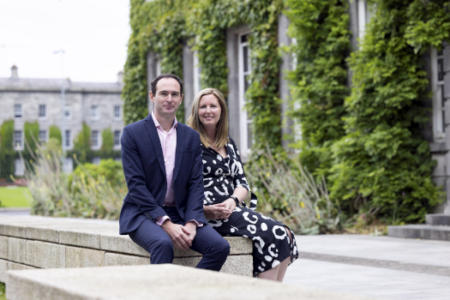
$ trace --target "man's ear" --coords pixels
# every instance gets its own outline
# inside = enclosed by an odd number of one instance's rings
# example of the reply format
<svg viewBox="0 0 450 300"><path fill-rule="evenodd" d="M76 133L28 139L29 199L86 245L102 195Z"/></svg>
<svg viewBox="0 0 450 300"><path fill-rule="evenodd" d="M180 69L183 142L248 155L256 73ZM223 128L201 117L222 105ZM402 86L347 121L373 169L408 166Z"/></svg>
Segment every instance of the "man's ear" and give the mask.
<svg viewBox="0 0 450 300"><path fill-rule="evenodd" d="M154 98L154 96L151 90L149 93L150 100L153 102Z"/></svg>

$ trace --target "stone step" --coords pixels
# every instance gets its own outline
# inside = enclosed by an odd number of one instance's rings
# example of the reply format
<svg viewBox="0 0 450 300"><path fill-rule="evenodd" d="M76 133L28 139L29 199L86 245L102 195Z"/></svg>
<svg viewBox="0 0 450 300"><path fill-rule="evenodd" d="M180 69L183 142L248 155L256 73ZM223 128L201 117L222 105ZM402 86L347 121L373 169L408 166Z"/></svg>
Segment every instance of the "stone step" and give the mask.
<svg viewBox="0 0 450 300"><path fill-rule="evenodd" d="M425 239L436 240L450 241L450 226L431 225L425 224L411 224L413 225L393 226L388 226L388 235L392 237L407 238Z"/></svg>
<svg viewBox="0 0 450 300"><path fill-rule="evenodd" d="M163 300L208 300L213 299L217 300L240 299L252 300L269 299L286 300L297 299L320 300L367 300L368 298L361 296L320 290L300 285L289 285L271 281L204 270L174 265L164 264L160 265L125 266L61 269L45 269L17 271L9 271L6 287L6 298L10 300L32 300L39 299L78 300L105 299Z"/></svg>
<svg viewBox="0 0 450 300"><path fill-rule="evenodd" d="M439 225L450 226L450 214L427 214L426 217L426 223L429 225Z"/></svg>

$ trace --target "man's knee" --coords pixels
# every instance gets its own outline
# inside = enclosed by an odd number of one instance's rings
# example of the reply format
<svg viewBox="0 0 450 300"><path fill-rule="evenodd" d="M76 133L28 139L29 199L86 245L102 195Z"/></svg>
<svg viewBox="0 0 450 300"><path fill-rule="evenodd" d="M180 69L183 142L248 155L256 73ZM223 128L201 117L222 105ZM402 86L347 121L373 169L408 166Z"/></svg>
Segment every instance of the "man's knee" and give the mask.
<svg viewBox="0 0 450 300"><path fill-rule="evenodd" d="M223 257L227 257L229 255L230 251L230 247L229 243L226 239L222 238L216 245L215 248L215 252L219 255Z"/></svg>
<svg viewBox="0 0 450 300"><path fill-rule="evenodd" d="M160 240L153 242L152 246L150 248L150 259L152 264L170 263L173 261L174 251L173 245L171 240L169 239L160 239Z"/></svg>
<svg viewBox="0 0 450 300"><path fill-rule="evenodd" d="M174 253L172 252L174 251L173 244L170 238L167 239L163 238L165 239L160 239L152 243L154 244L151 247L151 251L158 251L170 253Z"/></svg>

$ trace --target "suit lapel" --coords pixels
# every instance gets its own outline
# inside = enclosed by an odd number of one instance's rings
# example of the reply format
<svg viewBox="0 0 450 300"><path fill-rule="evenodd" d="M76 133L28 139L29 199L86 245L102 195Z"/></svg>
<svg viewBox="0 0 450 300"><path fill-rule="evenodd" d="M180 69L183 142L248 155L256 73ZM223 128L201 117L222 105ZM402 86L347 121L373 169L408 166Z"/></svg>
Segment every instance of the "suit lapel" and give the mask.
<svg viewBox="0 0 450 300"><path fill-rule="evenodd" d="M178 172L180 168L182 156L182 150L184 147L183 143L184 145L183 131L184 129L182 124L178 123L177 128L177 132L176 130L177 136L176 152L175 159L175 163L173 175L173 180L175 180L178 174Z"/></svg>
<svg viewBox="0 0 450 300"><path fill-rule="evenodd" d="M155 124L154 123L151 116L150 115L144 120L146 120L145 125L150 136L151 143L153 147L153 150L157 157L160 166L162 171L165 177L166 175L165 167L164 160L164 159L162 151L162 147L160 141Z"/></svg>

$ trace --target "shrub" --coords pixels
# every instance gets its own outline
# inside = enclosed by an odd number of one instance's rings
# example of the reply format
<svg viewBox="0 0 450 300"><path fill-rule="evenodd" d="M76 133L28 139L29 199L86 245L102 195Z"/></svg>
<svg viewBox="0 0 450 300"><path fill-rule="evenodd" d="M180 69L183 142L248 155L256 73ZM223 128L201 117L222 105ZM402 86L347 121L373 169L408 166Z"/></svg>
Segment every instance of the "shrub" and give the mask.
<svg viewBox="0 0 450 300"><path fill-rule="evenodd" d="M334 205L329 199L325 181L323 177L318 179L314 178L301 164L298 158L287 158L283 153L277 157L272 155L269 151L259 154L258 163L252 163L247 170L247 176L253 187L253 190L258 197L258 210L264 214L269 215L278 220L283 222L296 232L302 234L314 234L331 232L335 232L341 228L341 221L339 208Z"/></svg>
<svg viewBox="0 0 450 300"><path fill-rule="evenodd" d="M119 215L122 200L126 192L126 187L120 163L113 160L101 161L100 165L86 164L80 164L72 174L64 174L62 167L62 153L58 141L50 139L47 145L38 147L33 171L28 171L26 175L28 186L33 197L32 208L32 214L54 216L117 219Z"/></svg>

